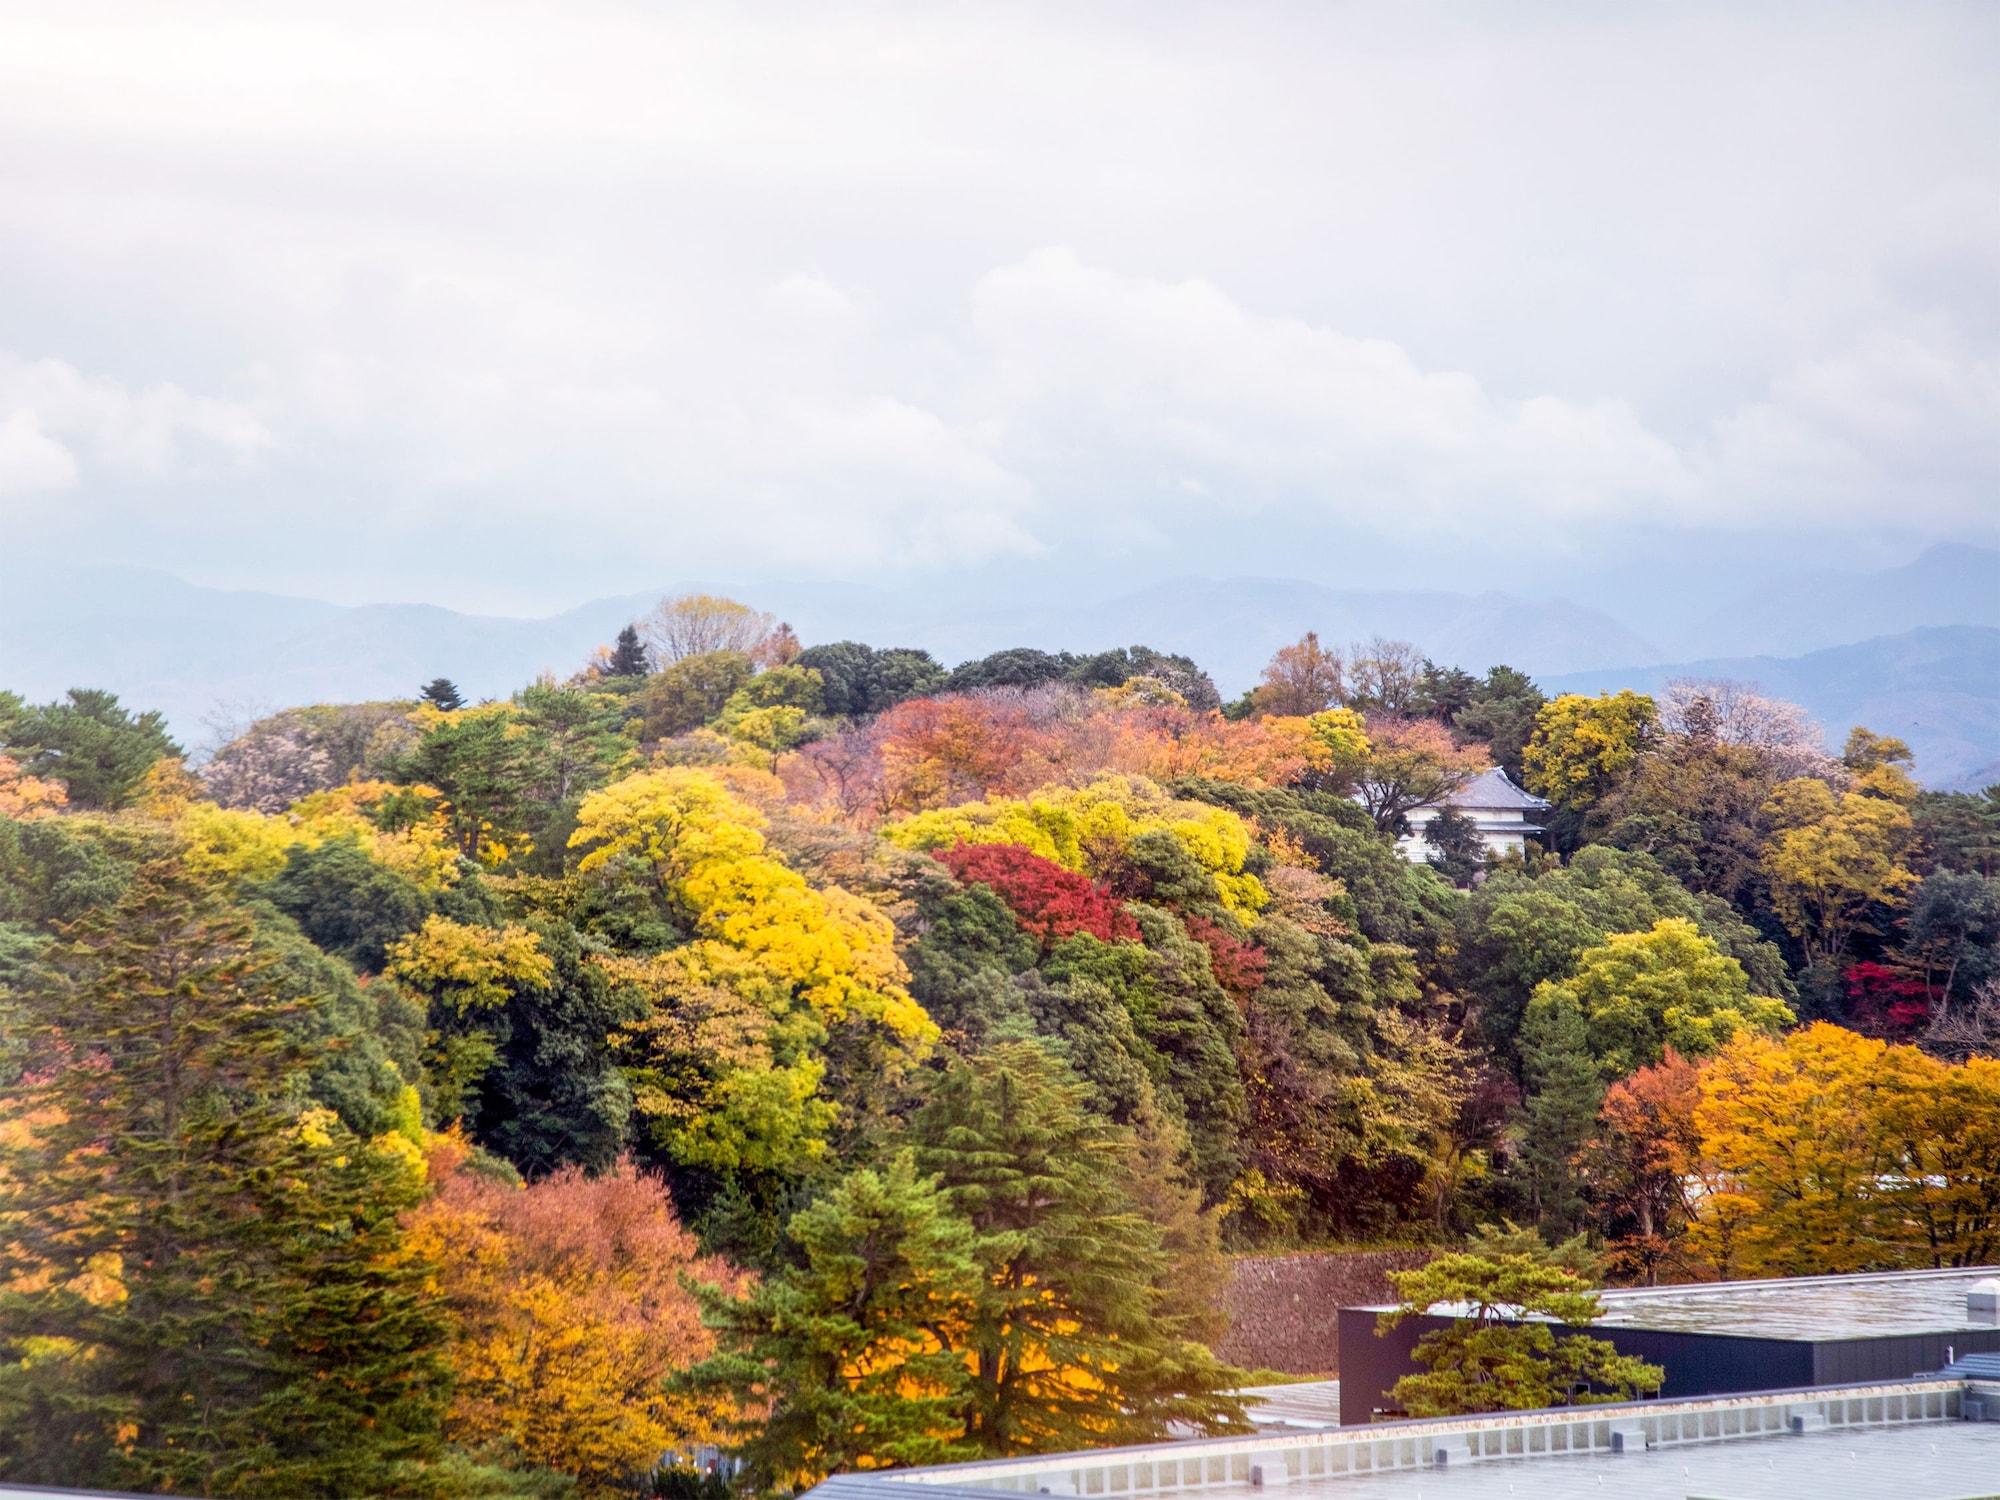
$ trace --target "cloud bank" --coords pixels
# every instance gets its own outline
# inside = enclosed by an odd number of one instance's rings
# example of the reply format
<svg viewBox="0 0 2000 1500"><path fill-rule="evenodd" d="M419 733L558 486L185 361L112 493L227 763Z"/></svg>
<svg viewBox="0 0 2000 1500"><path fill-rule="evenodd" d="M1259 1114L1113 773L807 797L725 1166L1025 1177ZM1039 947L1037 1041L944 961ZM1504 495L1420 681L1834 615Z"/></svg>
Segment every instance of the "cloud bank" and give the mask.
<svg viewBox="0 0 2000 1500"><path fill-rule="evenodd" d="M567 6L306 9L30 5L0 67L0 506L22 544L168 562L209 579L527 606L706 570L904 579L981 566L1195 570L1257 551L1324 578L1331 544L1471 578L1561 544L1612 555L1641 535L1794 536L1825 553L1870 538L1994 537L2000 459L2000 108L1985 76L2000 18L1953 6L1754 15L1720 5L1610 18L1439 7L1026 9L1007 15L830 6L744 18L593 1Z"/></svg>

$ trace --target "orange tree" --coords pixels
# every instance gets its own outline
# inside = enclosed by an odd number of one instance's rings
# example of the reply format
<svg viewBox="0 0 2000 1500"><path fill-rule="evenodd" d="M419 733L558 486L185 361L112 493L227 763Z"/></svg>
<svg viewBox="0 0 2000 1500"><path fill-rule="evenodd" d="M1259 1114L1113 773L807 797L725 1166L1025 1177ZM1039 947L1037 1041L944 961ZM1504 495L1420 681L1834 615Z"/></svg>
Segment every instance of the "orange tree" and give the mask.
<svg viewBox="0 0 2000 1500"><path fill-rule="evenodd" d="M409 1218L412 1243L436 1263L455 1328L450 1357L455 1384L446 1427L462 1443L576 1477L584 1495L624 1494L666 1454L714 1439L728 1407L716 1397L669 1391L665 1382L715 1348L685 1279L735 1286L740 1279L725 1263L699 1255L693 1238L678 1222L663 1184L625 1162L595 1179L568 1167L525 1189L472 1166L463 1138L446 1136L431 1151L434 1192Z"/></svg>

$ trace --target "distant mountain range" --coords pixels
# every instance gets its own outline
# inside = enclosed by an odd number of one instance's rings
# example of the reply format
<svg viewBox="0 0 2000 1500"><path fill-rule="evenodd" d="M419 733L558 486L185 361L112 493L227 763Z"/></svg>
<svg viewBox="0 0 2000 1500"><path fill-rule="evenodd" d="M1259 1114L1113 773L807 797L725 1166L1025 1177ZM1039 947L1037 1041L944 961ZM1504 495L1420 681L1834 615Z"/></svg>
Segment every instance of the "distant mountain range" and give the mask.
<svg viewBox="0 0 2000 1500"><path fill-rule="evenodd" d="M1006 646L1088 650L1140 643L1192 656L1229 695L1251 684L1273 650L1310 628L1337 645L1378 635L1412 641L1433 658L1477 671L1503 661L1560 687L1653 686L1680 675L1745 677L1801 702L1837 734L1856 721L1912 739L1927 781L1955 784L2000 777L2000 552L1947 545L1881 573L1785 579L1672 635L1720 642L1712 651L1678 652L1637 635L1604 609L1511 594L1338 588L1289 578L1185 578L1104 597L965 606L958 591L937 586L894 592L853 585L782 583L724 590L780 614L808 643L841 639L926 647L948 665ZM206 741L205 721L311 702L407 696L431 676L448 675L472 698L502 696L545 671L566 676L662 595L686 586L596 600L545 618L483 616L422 604L341 605L277 594L201 587L156 570L119 567L37 569L0 564L0 685L42 700L78 685L109 686L131 704L160 708L190 746Z"/></svg>
<svg viewBox="0 0 2000 1500"><path fill-rule="evenodd" d="M668 590L594 601L543 619L479 616L428 605L340 605L273 594L205 588L150 569L104 568L14 577L0 592L0 684L41 700L75 685L107 686L132 703L163 709L181 734L199 739L201 722L221 707L268 710L300 703L405 696L434 675L449 675L470 697L501 696L544 671L567 675ZM1340 590L1284 579L1187 579L1099 601L953 612L937 590L903 596L853 587L781 584L731 591L787 618L807 643L846 638L927 648L948 664L1014 645L1090 650L1141 642L1194 657L1230 692L1249 685L1274 649L1312 627L1333 643L1379 635L1417 641L1436 658L1478 668L1502 659L1532 672L1578 670L1652 658L1655 649L1605 615L1563 602L1527 601L1504 595Z"/></svg>
<svg viewBox="0 0 2000 1500"><path fill-rule="evenodd" d="M1693 624L1687 638L1689 656L1793 655L1930 626L1977 625L2000 627L2000 550L1963 544L1935 545L1908 563L1884 569L1813 573L1774 579Z"/></svg>
<svg viewBox="0 0 2000 1500"><path fill-rule="evenodd" d="M1675 678L1727 679L1752 683L1771 695L1800 703L1826 730L1833 747L1857 724L1904 739L1914 750L1920 779L1934 788L1974 790L2000 781L2000 627L1964 625L1922 628L1786 658L1768 656L1723 658L1556 676L1544 681L1545 690L1595 693L1625 688L1654 693Z"/></svg>

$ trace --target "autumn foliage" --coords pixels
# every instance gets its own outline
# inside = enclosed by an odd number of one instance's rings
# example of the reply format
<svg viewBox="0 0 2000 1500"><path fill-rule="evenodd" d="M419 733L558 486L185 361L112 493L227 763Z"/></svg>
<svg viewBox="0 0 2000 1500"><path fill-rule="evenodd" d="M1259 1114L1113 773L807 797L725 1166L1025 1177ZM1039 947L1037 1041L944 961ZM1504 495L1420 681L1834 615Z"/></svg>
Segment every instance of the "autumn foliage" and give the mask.
<svg viewBox="0 0 2000 1500"><path fill-rule="evenodd" d="M1063 939L1084 933L1106 942L1136 940L1140 934L1136 923L1103 887L1016 844L959 844L934 856L963 883L985 885L1009 907L1024 930L1036 938L1044 952Z"/></svg>
<svg viewBox="0 0 2000 1500"><path fill-rule="evenodd" d="M438 1138L429 1157L435 1192L410 1218L412 1247L436 1260L457 1328L451 1355L456 1381L447 1430L472 1445L500 1445L532 1464L575 1475L586 1494L621 1493L665 1453L713 1439L727 1411L714 1401L667 1394L665 1377L712 1352L714 1341L684 1280L736 1287L742 1279L721 1261L703 1256L676 1217L663 1183L625 1161L594 1179L570 1167L524 1189L473 1168L467 1143L456 1135Z"/></svg>

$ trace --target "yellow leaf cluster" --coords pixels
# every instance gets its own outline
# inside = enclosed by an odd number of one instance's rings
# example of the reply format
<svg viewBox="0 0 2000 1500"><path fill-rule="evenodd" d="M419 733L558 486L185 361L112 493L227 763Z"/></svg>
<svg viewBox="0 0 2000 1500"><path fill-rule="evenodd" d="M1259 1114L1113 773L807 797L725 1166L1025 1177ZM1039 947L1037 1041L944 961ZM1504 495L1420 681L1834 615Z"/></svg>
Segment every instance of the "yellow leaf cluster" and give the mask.
<svg viewBox="0 0 2000 1500"><path fill-rule="evenodd" d="M388 970L426 994L448 999L461 1013L503 1005L516 989L545 987L554 980L554 967L533 931L513 924L499 929L471 926L434 914L426 918L422 927L390 946Z"/></svg>
<svg viewBox="0 0 2000 1500"><path fill-rule="evenodd" d="M1138 837L1156 830L1171 835L1213 879L1224 906L1245 917L1262 908L1269 898L1260 882L1242 869L1252 846L1250 829L1241 817L1226 809L1169 798L1156 784L1142 777L1104 777L1081 788L1047 788L1023 799L996 799L918 813L885 827L884 836L901 847L920 850L944 849L960 844L1017 844L1072 871L1100 878L1115 870Z"/></svg>
<svg viewBox="0 0 2000 1500"><path fill-rule="evenodd" d="M720 1399L669 1394L666 1377L714 1349L683 1279L733 1282L727 1266L697 1258L692 1238L674 1220L664 1192L622 1165L594 1181L568 1171L527 1189L510 1188L454 1170L463 1145L446 1139L439 1155L439 1191L410 1218L409 1237L413 1250L436 1263L457 1330L452 1351L456 1388L447 1428L461 1442L506 1444L532 1463L572 1475L584 1496L623 1495L667 1453L718 1440L727 1408Z"/></svg>
<svg viewBox="0 0 2000 1500"><path fill-rule="evenodd" d="M1956 1065L1822 1022L1778 1038L1742 1033L1704 1069L1694 1118L1701 1142L1689 1238L1724 1275L1784 1275L1985 1263L2000 1252L2000 1227L1992 1208L2000 1198L2000 1059L1978 1058Z"/></svg>
<svg viewBox="0 0 2000 1500"><path fill-rule="evenodd" d="M1901 861L1913 838L1911 814L1900 795L1880 795L1870 788L1836 795L1822 780L1802 778L1780 784L1763 810L1777 830L1765 848L1762 863L1771 886L1772 902L1781 920L1815 957L1837 951L1871 904L1898 905L1919 877ZM1902 775L1895 767L1883 767L1882 771ZM1889 782L1886 789L1899 793L1902 789Z"/></svg>
<svg viewBox="0 0 2000 1500"><path fill-rule="evenodd" d="M631 858L647 868L664 896L689 919L697 936L682 959L701 980L734 988L775 983L830 1021L857 1015L880 1023L902 1038L927 1044L937 1034L933 1023L906 990L907 973L895 951L893 926L878 909L838 887L817 891L767 849L762 815L730 793L714 776L691 768L670 768L636 774L588 797L581 806L571 845L588 849L578 866L585 875Z"/></svg>

